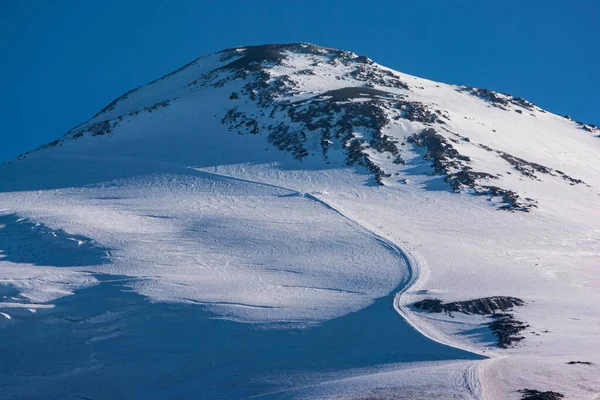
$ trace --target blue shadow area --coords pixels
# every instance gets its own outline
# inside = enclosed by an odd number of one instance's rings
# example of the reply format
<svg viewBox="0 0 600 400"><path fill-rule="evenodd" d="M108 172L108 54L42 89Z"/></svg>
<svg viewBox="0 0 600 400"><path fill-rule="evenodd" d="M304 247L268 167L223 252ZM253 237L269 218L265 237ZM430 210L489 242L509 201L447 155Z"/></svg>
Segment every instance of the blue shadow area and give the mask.
<svg viewBox="0 0 600 400"><path fill-rule="evenodd" d="M0 385L6 398L85 399L141 398L146 399L239 399L329 380L333 373L349 373L353 370L403 362L467 359L479 359L483 357L446 346L425 338L404 321L392 307L392 294L378 300L365 309L312 327L284 329L220 319L200 305L156 303L127 289L127 281L103 275L101 284L55 302L55 309L39 311L35 317L26 318L4 328L0 348ZM284 398L286 394L274 394L267 398Z"/></svg>
<svg viewBox="0 0 600 400"><path fill-rule="evenodd" d="M0 260L16 263L24 263L45 266L57 266L61 267L97 265L109 262L108 249L97 245L89 238L78 235L71 235L60 229L51 229L42 224L33 223L14 214L0 215Z"/></svg>

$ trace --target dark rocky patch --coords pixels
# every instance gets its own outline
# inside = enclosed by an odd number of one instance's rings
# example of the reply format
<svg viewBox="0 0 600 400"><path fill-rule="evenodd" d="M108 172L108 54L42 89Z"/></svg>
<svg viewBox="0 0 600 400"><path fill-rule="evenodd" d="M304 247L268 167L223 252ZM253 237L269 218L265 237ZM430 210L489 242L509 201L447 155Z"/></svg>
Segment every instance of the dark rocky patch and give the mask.
<svg viewBox="0 0 600 400"><path fill-rule="evenodd" d="M507 313L498 313L491 316L494 320L486 325L488 326L496 338L498 347L503 348L508 348L524 339L524 337L518 334L530 326L529 325L515 319L514 315Z"/></svg>
<svg viewBox="0 0 600 400"><path fill-rule="evenodd" d="M600 128L593 124L587 124L583 122L579 121L574 121L580 128L588 132L595 134L600 134Z"/></svg>
<svg viewBox="0 0 600 400"><path fill-rule="evenodd" d="M86 128L87 131L91 132L92 136L99 136L109 134L112 132L112 125L110 121L106 120L106 121L99 122L92 124Z"/></svg>
<svg viewBox="0 0 600 400"><path fill-rule="evenodd" d="M475 188L477 187L480 180L489 179L498 179L498 177L494 175L488 173L480 172L473 171L471 167L465 166L463 169L455 173L448 174L445 180L449 183L451 188L453 192L457 193L461 192L464 187ZM496 197L500 194L495 194Z"/></svg>
<svg viewBox="0 0 600 400"><path fill-rule="evenodd" d="M487 173L474 171L468 164L471 160L467 157L459 153L445 137L439 134L433 128L428 128L419 133L407 138L407 142L427 149L424 159L430 160L435 174L444 175L444 179L450 186L453 192L457 193L467 190L476 195L492 198L499 198L502 204L499 209L503 210L528 212L532 208L536 206L534 199L527 198L523 199L513 191L486 184L481 184L481 181L490 181L498 177Z"/></svg>
<svg viewBox="0 0 600 400"><path fill-rule="evenodd" d="M427 311L431 313L446 313L451 316L453 312L458 312L471 315L488 315L494 320L486 324L490 329L496 338L498 347L507 348L525 338L518 334L529 326L520 321L516 320L512 314L506 313L497 313L500 311L507 311L511 310L516 306L522 306L525 304L523 300L515 297L497 296L489 297L457 302L445 303L439 299L425 299L412 305L417 309Z"/></svg>
<svg viewBox="0 0 600 400"><path fill-rule="evenodd" d="M503 205L498 208L503 210L516 211L529 212L533 208L537 207L537 200L530 198L522 198L514 191L501 188L496 186L484 185L479 190L479 194L488 194L492 197L501 197Z"/></svg>
<svg viewBox="0 0 600 400"><path fill-rule="evenodd" d="M253 46L223 51L221 57L222 62L231 61L219 69L203 75L187 86L210 86L220 87L234 80L248 79L240 92L232 96L234 100L245 98L254 103L264 110L252 116L241 107L234 107L226 111L221 122L232 130L253 134L265 132L269 141L281 150L291 152L296 159L302 159L309 154L306 148L309 132L318 135L322 153L325 158L331 146L339 146L347 151L346 164L359 165L366 167L373 175L377 183L382 184L382 178L391 175L386 173L370 159L366 150L370 148L378 152L389 152L397 163L403 163L402 157L398 158L397 144L383 133L383 127L389 122L385 110L398 109L400 118L427 123L443 123L441 111L434 112L418 102L405 102L401 100L402 96L373 88L378 84L389 87L409 89L394 73L379 66L366 57L356 56L350 52L325 48L305 43ZM349 87L322 93L300 103L293 103L286 100L298 94L294 76L315 74L311 69L302 70L289 76L272 76L267 69L272 66L285 63L286 51L325 57L330 64L350 66L352 70L345 77L363 82L363 86ZM286 126L285 122L271 123L262 117L266 115L273 119L279 118L284 114L293 124ZM355 131L361 132L361 138L355 137ZM359 102L353 99L368 99ZM322 62L315 57L315 63Z"/></svg>
<svg viewBox="0 0 600 400"><path fill-rule="evenodd" d="M300 160L308 155L308 151L305 149L304 144L306 140L306 134L300 130L295 130L283 123L280 123L271 130L268 135L268 140L280 150L290 152L296 159ZM257 126L254 125L254 129L257 130Z"/></svg>
<svg viewBox="0 0 600 400"><path fill-rule="evenodd" d="M536 105L522 98L513 96L510 93L502 94L486 89L478 88L474 88L467 86L459 86L456 90L460 92L465 92L489 102L492 106L506 110L510 104L521 107L531 111L539 109Z"/></svg>
<svg viewBox="0 0 600 400"><path fill-rule="evenodd" d="M331 101L347 101L358 98L376 98L376 96L385 97L394 97L395 95L389 92L384 91L375 89L368 87L347 87L339 89L325 92L315 97L315 99L327 97L331 97Z"/></svg>
<svg viewBox="0 0 600 400"><path fill-rule="evenodd" d="M116 105L119 101L127 99L128 96L138 90L136 89L132 89L114 100L106 106L99 112L95 115L92 117L94 118L101 114L102 114L108 111L112 111L116 106Z"/></svg>
<svg viewBox="0 0 600 400"><path fill-rule="evenodd" d="M407 119L411 121L415 121L420 122L427 124L432 124L436 123L441 124L446 124L440 117L441 111L437 110L432 112L428 107L421 103L417 102L398 102L395 106L401 110L401 117Z"/></svg>
<svg viewBox="0 0 600 400"><path fill-rule="evenodd" d="M530 389L524 389L519 391L522 395L521 400L559 400L565 397L563 394L557 392L549 391L545 391L543 392L538 390Z"/></svg>
<svg viewBox="0 0 600 400"><path fill-rule="evenodd" d="M170 103L170 100L166 100L168 101L157 102L157 103L153 105L148 107L144 107L144 111L149 112L151 112L163 107L167 107Z"/></svg>
<svg viewBox="0 0 600 400"><path fill-rule="evenodd" d="M79 129L75 130L76 128L68 132L62 137L40 147L39 149L45 149L61 145L67 138L77 139L83 136L87 132L91 133L91 136L101 136L110 134L113 130L122 121L123 117L121 116L114 119L96 122ZM31 151L20 155L18 158L23 158L31 152Z"/></svg>
<svg viewBox="0 0 600 400"><path fill-rule="evenodd" d="M573 365L579 364L586 365L593 365L593 363L589 361L570 361L566 364Z"/></svg>
<svg viewBox="0 0 600 400"><path fill-rule="evenodd" d="M291 43L289 44L270 44L228 49L221 51L221 61L227 61L238 56L240 57L220 68L221 70L239 70L248 71L259 70L263 68L265 64L276 65L282 63L285 58L285 51L288 51L300 54L329 55L333 58L351 58L351 53L347 51L327 48L308 43Z"/></svg>
<svg viewBox="0 0 600 400"><path fill-rule="evenodd" d="M537 179L536 172L537 172L553 176L559 176L568 181L573 185L578 184L585 184L582 180L574 178L561 171L557 170L532 162L527 161L504 152L498 151L496 152L515 169L530 178Z"/></svg>
<svg viewBox="0 0 600 400"><path fill-rule="evenodd" d="M462 155L441 135L431 128L428 128L407 138L407 142L417 146L426 148L425 160L430 160L435 173L443 175L448 175L453 168L462 168L462 162L467 162L471 160L467 157Z"/></svg>
<svg viewBox="0 0 600 400"><path fill-rule="evenodd" d="M391 87L399 89L410 90L409 86L391 71L382 68L376 65L369 59L365 57L359 56L353 60L358 63L353 70L346 75L348 77L363 82L367 83L370 85L376 85L386 87Z"/></svg>
<svg viewBox="0 0 600 400"><path fill-rule="evenodd" d="M444 312L450 315L454 312L459 312L467 314L488 315L494 314L498 311L505 311L510 310L516 306L521 306L525 304L523 300L515 297L499 296L489 297L457 302L445 303L439 299L427 299L414 303L414 307L418 309L428 311L432 313L439 313Z"/></svg>
<svg viewBox="0 0 600 400"><path fill-rule="evenodd" d="M493 149L488 146L481 144L477 144L477 146L489 152L497 153L500 157L506 161L516 170L525 176L534 179L538 179L535 173L540 173L556 177L558 176L567 181L572 185L579 184L586 184L583 180L572 177L562 171L553 169L540 164L528 161L505 152Z"/></svg>

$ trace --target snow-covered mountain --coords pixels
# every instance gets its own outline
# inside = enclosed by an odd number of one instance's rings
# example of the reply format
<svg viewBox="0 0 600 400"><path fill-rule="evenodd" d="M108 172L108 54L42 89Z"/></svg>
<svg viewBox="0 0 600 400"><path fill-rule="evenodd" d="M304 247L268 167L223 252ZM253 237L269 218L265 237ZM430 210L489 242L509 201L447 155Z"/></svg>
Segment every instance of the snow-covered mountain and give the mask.
<svg viewBox="0 0 600 400"><path fill-rule="evenodd" d="M0 381L7 398L200 398L204 399L279 398L429 398L496 399L545 398L595 398L600 392L599 300L600 206L600 129L550 113L521 98L478 88L443 84L399 73L353 53L302 43L235 48L199 58L167 76L120 96L91 119L56 140L0 166L0 331L2 354Z"/></svg>

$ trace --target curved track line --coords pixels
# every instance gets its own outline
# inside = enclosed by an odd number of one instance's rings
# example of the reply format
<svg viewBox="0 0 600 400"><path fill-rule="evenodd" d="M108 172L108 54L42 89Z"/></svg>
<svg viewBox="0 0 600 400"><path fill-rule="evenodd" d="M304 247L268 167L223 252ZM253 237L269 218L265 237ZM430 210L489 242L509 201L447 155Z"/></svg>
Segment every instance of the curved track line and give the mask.
<svg viewBox="0 0 600 400"><path fill-rule="evenodd" d="M328 209L336 213L361 229L399 257L406 267L407 276L398 284L393 302L393 306L397 313L414 329L422 335L435 342L486 357L488 356L470 349L465 349L450 343L440 340L426 324L422 324L410 310L408 306L411 302L411 296L407 296L408 291L414 287L423 273L427 274L427 263L417 252L404 248L381 235L348 215L325 200L310 193L304 193L294 189L272 184L265 183L187 167L182 167L209 175L230 179L242 182L256 184L277 189L290 191L293 196L303 197L319 203ZM473 361L462 376L457 381L457 392L464 391L474 399L482 399L481 371L487 360Z"/></svg>

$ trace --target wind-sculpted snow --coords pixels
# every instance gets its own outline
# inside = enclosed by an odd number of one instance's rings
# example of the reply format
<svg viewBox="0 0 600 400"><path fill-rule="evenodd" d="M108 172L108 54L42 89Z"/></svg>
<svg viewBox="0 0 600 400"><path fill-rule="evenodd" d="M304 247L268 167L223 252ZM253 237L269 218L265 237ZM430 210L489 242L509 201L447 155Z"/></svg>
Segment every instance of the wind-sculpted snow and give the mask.
<svg viewBox="0 0 600 400"><path fill-rule="evenodd" d="M6 225L0 232L0 246L6 253L6 261L59 266L87 266L99 272L144 277L133 284L136 290L157 300L190 302L207 306L217 313L234 319L267 322L278 321L308 323L333 318L364 307L393 290L407 274L407 265L376 239L313 200L293 191L182 169L177 174L161 172L162 164L155 164L157 168L137 177L97 184L91 187L44 193L19 210L29 215L28 221L48 221L52 225L63 226L66 220L71 227L111 249L112 262L106 266L106 250L94 248L82 235L69 235L59 230L50 230L41 222L18 222L14 217L6 216ZM125 168L129 164L97 159L96 166L100 168ZM4 196L3 205L19 198L29 198L26 193Z"/></svg>
<svg viewBox="0 0 600 400"><path fill-rule="evenodd" d="M60 229L50 229L42 224L34 223L14 215L0 215L0 256L2 260L17 263L25 263L49 266L74 266L97 265L109 262L109 250L97 245L88 238L77 235L70 235Z"/></svg>

